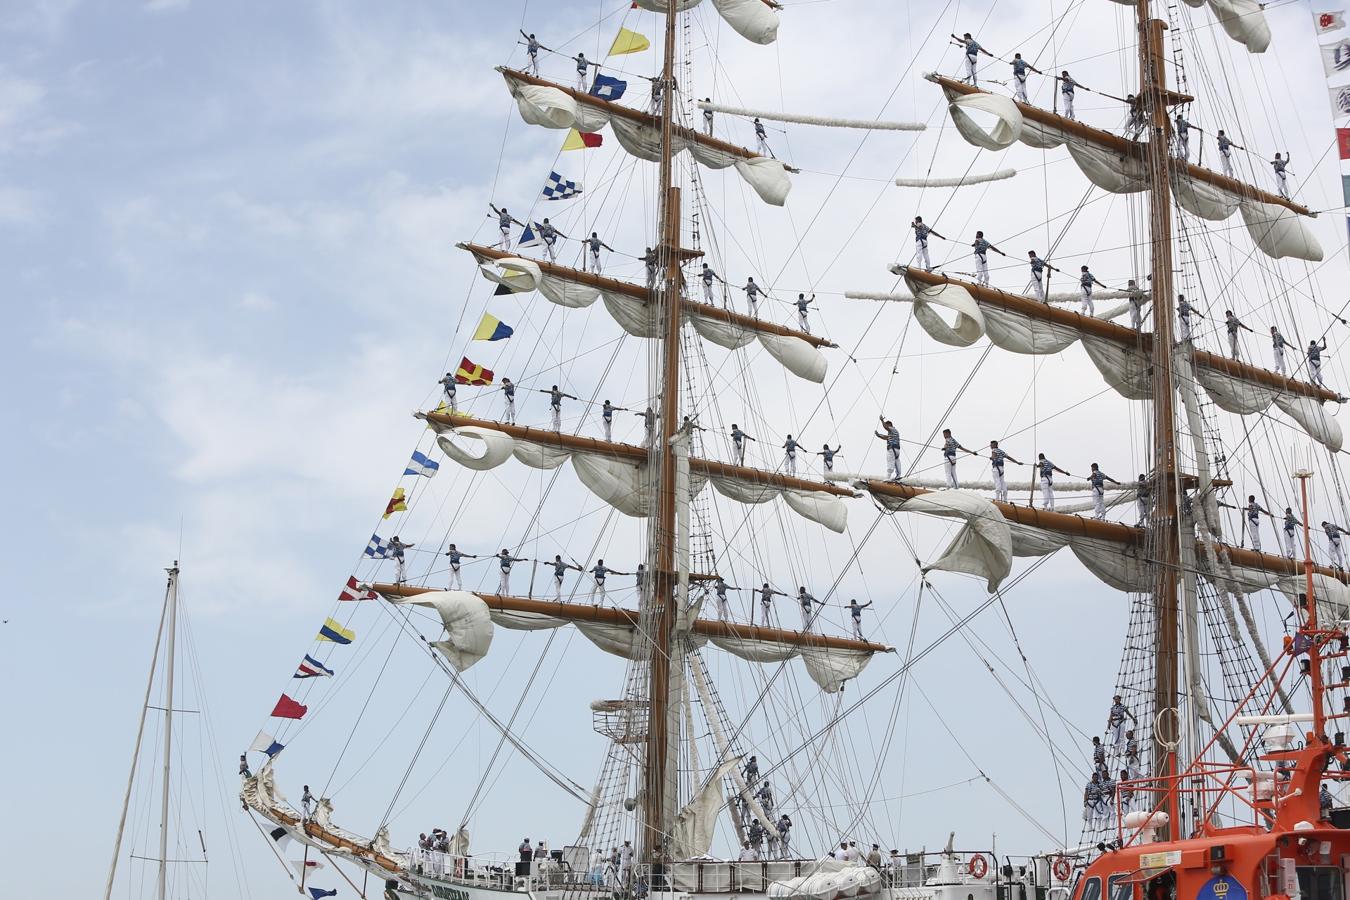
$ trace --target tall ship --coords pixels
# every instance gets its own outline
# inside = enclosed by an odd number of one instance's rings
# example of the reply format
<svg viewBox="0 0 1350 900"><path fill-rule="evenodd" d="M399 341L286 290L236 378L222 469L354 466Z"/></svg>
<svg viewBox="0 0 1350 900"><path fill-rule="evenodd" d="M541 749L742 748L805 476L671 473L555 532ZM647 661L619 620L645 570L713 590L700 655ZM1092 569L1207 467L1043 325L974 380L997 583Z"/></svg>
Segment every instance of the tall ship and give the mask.
<svg viewBox="0 0 1350 900"><path fill-rule="evenodd" d="M1088 87L1049 45L995 52L958 26L942 73L905 73L940 109L929 123L752 108L716 100L717 60L773 44L794 11L763 0L637 0L601 20L609 53L593 58L522 28L517 56L497 71L521 121L564 138L540 197L524 212L488 196L488 237L460 241L483 280L458 317L482 315L418 418L426 428L348 581L253 745L240 799L302 894L464 899L748 895L785 900L1116 900L1154 898L1342 900L1350 841L1338 834L1350 701L1339 408L1329 341L1346 307L1319 286L1323 257L1317 211L1300 201L1296 172L1314 164L1244 125L1265 75L1232 77L1232 65L1263 74L1276 53L1266 9L1251 0L1089 0L1070 9L1076 59L1116 54L1121 88ZM864 837L887 796L885 760L839 738L854 721L886 722L886 744L903 709L884 692L947 642L980 642L968 626L1060 551L1129 605L1125 633L1095 638L1120 660L1116 683L1100 685L1102 730L1065 753L1073 829L1010 853L991 837L951 836L939 821L923 850L887 847ZM793 182L819 173L787 153L786 128L913 143L938 130L927 170L895 181L913 207L890 290L863 289L857 270L822 296L782 272L733 278L726 269L763 253L753 222L788 213ZM382 701L428 724L413 748L379 741L355 777L402 776L380 820L348 831L318 773L279 774L317 717L351 709L346 725L324 734L339 760ZM1101 379L1050 413L1023 402L999 438L962 445L957 422L980 370L1013 384L1078 346ZM558 766L559 736L526 733L540 687L595 650L623 660L619 684L572 686L608 749L586 785ZM583 811L562 846L473 829L507 756ZM428 830L398 818L450 699L493 738L480 751L481 772L437 770L424 789L468 803L462 819ZM1088 437L1128 473L1055 460L1056 430L1074 408L1113 394L1126 401L1117 427ZM920 388L898 375L908 353L967 352L966 380L943 386L941 415L919 423ZM1350 89L1336 84L1350 52L1343 11L1315 9L1302 52L1320 44L1334 117L1350 115ZM375 699L394 654L428 660L445 696L432 704ZM515 700L467 674L510 632L540 632L513 644L512 664L531 673ZM977 191L981 207L1015 199L1027 217L1020 232L987 235L948 210ZM1033 160L1083 199L1038 218L1023 185ZM892 647L875 636L878 617L917 624L924 603L944 611L951 627ZM914 571L873 585L857 560L868 543ZM824 334L830 304L870 314L862 334ZM478 510L512 511L500 551L471 526ZM960 580L988 596L958 614L939 586ZM1096 626L1074 597L1063 598L1065 639ZM942 536L933 553L915 541L911 519ZM390 638L378 655L355 650L370 629ZM624 67L645 51L660 59L650 76ZM733 196L752 227L724 228ZM1028 667L1022 687L1039 701L1048 692ZM1350 158L1347 130L1327 143ZM921 39L946 44L945 20Z"/></svg>

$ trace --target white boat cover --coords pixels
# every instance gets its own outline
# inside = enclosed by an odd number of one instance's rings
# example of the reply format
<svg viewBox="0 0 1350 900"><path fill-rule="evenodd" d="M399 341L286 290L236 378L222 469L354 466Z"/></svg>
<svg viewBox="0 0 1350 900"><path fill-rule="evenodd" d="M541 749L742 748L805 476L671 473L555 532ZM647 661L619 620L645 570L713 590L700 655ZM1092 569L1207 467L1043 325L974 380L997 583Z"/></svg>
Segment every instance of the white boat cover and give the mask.
<svg viewBox="0 0 1350 900"><path fill-rule="evenodd" d="M521 116L527 124L554 129L577 129L591 134L609 124L618 142L629 154L648 161L657 161L660 157L660 134L654 127L622 116L613 116L603 107L581 102L559 88L529 84L508 73L503 73ZM676 154L687 149L700 164L716 170L732 166L767 204L783 206L791 187L787 168L782 162L771 157L755 156L749 159L692 141L677 137L672 148ZM713 0L718 5L757 7L776 19L776 14L759 0Z"/></svg>
<svg viewBox="0 0 1350 900"><path fill-rule="evenodd" d="M766 894L770 900L844 900L848 898L863 898L878 895L884 891L880 872L869 866L832 860L821 860L811 874L769 883Z"/></svg>
<svg viewBox="0 0 1350 900"><path fill-rule="evenodd" d="M425 593L394 601L402 605L412 605L432 608L438 613L446 630L446 637L432 644L458 672L468 669L487 654L491 645L493 633L492 622L487 604L475 594L460 589Z"/></svg>

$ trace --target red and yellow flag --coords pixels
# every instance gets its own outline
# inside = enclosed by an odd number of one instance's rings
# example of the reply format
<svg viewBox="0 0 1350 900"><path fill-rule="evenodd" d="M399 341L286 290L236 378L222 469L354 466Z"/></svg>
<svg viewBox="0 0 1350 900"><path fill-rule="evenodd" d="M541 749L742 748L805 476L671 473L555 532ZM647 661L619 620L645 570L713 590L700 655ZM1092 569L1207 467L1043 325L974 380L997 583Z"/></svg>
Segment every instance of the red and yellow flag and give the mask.
<svg viewBox="0 0 1350 900"><path fill-rule="evenodd" d="M463 357L455 376L456 383L465 385L484 386L493 384L494 372L470 361L467 357Z"/></svg>
<svg viewBox="0 0 1350 900"><path fill-rule="evenodd" d="M574 127L569 132L561 149L565 151L592 148L602 146L603 136L597 133L581 132Z"/></svg>
<svg viewBox="0 0 1350 900"><path fill-rule="evenodd" d="M406 497L404 488L398 487L395 491L387 505L383 518L388 519L394 512L407 510Z"/></svg>

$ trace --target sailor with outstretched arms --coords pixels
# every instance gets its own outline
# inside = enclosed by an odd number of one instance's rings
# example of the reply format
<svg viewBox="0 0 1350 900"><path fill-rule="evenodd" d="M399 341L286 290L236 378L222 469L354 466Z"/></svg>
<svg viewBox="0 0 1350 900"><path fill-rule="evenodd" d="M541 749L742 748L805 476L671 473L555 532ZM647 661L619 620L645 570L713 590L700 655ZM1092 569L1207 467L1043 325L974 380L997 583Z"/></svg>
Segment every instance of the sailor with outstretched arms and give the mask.
<svg viewBox="0 0 1350 900"><path fill-rule="evenodd" d="M615 406L607 399L603 401L601 416L604 440L608 442L612 442L613 415L615 411L630 411L625 408Z"/></svg>
<svg viewBox="0 0 1350 900"><path fill-rule="evenodd" d="M1081 265L1080 270L1079 282L1080 288L1080 310L1081 314L1089 316L1095 315L1095 305L1093 299L1093 286L1108 287L1100 282L1090 271L1088 265Z"/></svg>
<svg viewBox="0 0 1350 900"><path fill-rule="evenodd" d="M1259 528L1260 524L1260 515L1274 516L1259 503L1254 495L1249 495L1247 504L1244 508L1246 524L1252 549L1259 552L1262 550Z"/></svg>
<svg viewBox="0 0 1350 900"><path fill-rule="evenodd" d="M652 408L649 406L643 411L634 414L643 419L644 429L643 447L648 448L652 447L655 439L656 423L657 419L656 414Z"/></svg>
<svg viewBox="0 0 1350 900"><path fill-rule="evenodd" d="M916 216L913 221L911 227L915 235L916 251L915 256L916 262L921 263L925 271L932 271L932 266L929 252L928 241L930 235L946 240L945 237L924 223L921 216Z"/></svg>
<svg viewBox="0 0 1350 900"><path fill-rule="evenodd" d="M1282 376L1287 376L1285 353L1287 341L1275 325L1271 325L1270 329L1275 371Z"/></svg>
<svg viewBox="0 0 1350 900"><path fill-rule="evenodd" d="M1061 271L1040 257L1034 249L1028 252L1034 293L1037 299L1044 303L1048 302L1044 287L1045 271L1057 272Z"/></svg>
<svg viewBox="0 0 1350 900"><path fill-rule="evenodd" d="M1000 447L998 440L991 440L989 444L990 451L989 455L995 492L995 500L1008 503L1008 493L1004 473L1006 461L1010 461L1019 465L1024 464L1012 457Z"/></svg>
<svg viewBox="0 0 1350 900"><path fill-rule="evenodd" d="M737 465L744 465L745 453L745 442L758 440L744 432L736 423L733 423L730 433L733 444L733 454Z"/></svg>
<svg viewBox="0 0 1350 900"><path fill-rule="evenodd" d="M1315 339L1310 342L1307 349L1307 359L1311 382L1321 387L1325 387L1321 371L1322 355L1327 349L1327 342L1324 337L1320 342Z"/></svg>
<svg viewBox="0 0 1350 900"><path fill-rule="evenodd" d="M580 572L583 571L580 566L571 564L563 561L560 555L555 555L554 559L547 564L552 567L555 586L555 600L561 600L562 589L566 572L570 569Z"/></svg>
<svg viewBox="0 0 1350 900"><path fill-rule="evenodd" d="M489 203L490 214L497 218L500 234L499 245L501 249L506 250L510 248L511 228L513 224L524 227L524 223L520 222L510 215L506 207L498 208Z"/></svg>
<svg viewBox="0 0 1350 900"><path fill-rule="evenodd" d="M525 558L516 558L504 547L499 553L495 555L499 562L499 583L498 594L505 595L510 595L510 576L513 563L525 561Z"/></svg>
<svg viewBox="0 0 1350 900"><path fill-rule="evenodd" d="M538 54L542 46L533 33L526 34L523 29L519 31L526 40L527 54L528 60L527 67L527 71L537 77L540 73L539 69Z"/></svg>
<svg viewBox="0 0 1350 900"><path fill-rule="evenodd" d="M796 455L799 444L789 433L784 443L781 445L785 452L784 465L784 471L788 474L794 476L797 474L796 461Z"/></svg>
<svg viewBox="0 0 1350 900"><path fill-rule="evenodd" d="M956 458L958 450L973 455L979 455L962 445L954 438L950 429L943 429L943 440L942 451L944 459L944 470L948 487L955 489L960 488L956 472Z"/></svg>
<svg viewBox="0 0 1350 900"><path fill-rule="evenodd" d="M727 595L730 590L740 590L728 585L722 576L718 575L714 583L714 591L716 599L718 619L724 622L730 621L730 609Z"/></svg>
<svg viewBox="0 0 1350 900"><path fill-rule="evenodd" d="M556 432L561 432L561 403L564 398L578 400L577 396L561 391L556 384L547 390L542 390L538 392L548 394L550 398L551 422L551 429Z"/></svg>
<svg viewBox="0 0 1350 900"><path fill-rule="evenodd" d="M450 567L449 583L448 588L454 590L463 588L462 582L461 567L462 560L466 558L479 558L474 554L464 553L458 550L455 543L450 543L448 549L444 554L448 559Z"/></svg>
<svg viewBox="0 0 1350 900"><path fill-rule="evenodd" d="M973 86L977 86L977 63L978 55L982 53L992 59L993 55L984 48L967 32L958 38L955 34L951 35L953 41L959 46L963 47L965 55L965 66L966 76L964 80Z"/></svg>
<svg viewBox="0 0 1350 900"><path fill-rule="evenodd" d="M788 597L786 593L775 590L766 581L759 590L762 615L762 620L761 624L766 627L772 624L771 618L772 602L774 595Z"/></svg>
<svg viewBox="0 0 1350 900"><path fill-rule="evenodd" d="M1254 333L1252 329L1240 321L1231 310L1225 310L1225 327L1228 337L1231 358L1238 361L1240 357L1239 346L1239 329Z"/></svg>
<svg viewBox="0 0 1350 900"><path fill-rule="evenodd" d="M1192 341L1192 332L1190 318L1192 314L1200 318L1205 318L1182 294L1178 294L1178 304L1177 308L1178 320L1178 340L1182 342Z"/></svg>
<svg viewBox="0 0 1350 900"><path fill-rule="evenodd" d="M1105 519L1106 509L1104 498L1104 482L1110 482L1116 485L1121 483L1101 471L1096 462L1091 464L1088 479L1091 488L1094 510L1094 518L1101 520Z"/></svg>
<svg viewBox="0 0 1350 900"><path fill-rule="evenodd" d="M504 422L510 424L514 424L516 420L515 395L516 391L516 386L509 377L503 377L501 388L505 399L505 411Z"/></svg>
<svg viewBox="0 0 1350 900"><path fill-rule="evenodd" d="M1176 144L1176 155L1185 162L1189 156L1189 132L1191 125L1179 109L1175 118L1174 129Z"/></svg>
<svg viewBox="0 0 1350 900"><path fill-rule="evenodd" d="M543 243L550 262L556 263L556 241L563 236L550 221L546 216L538 228L538 234Z"/></svg>
<svg viewBox="0 0 1350 900"><path fill-rule="evenodd" d="M1278 193L1284 199L1289 200L1290 196L1287 179L1287 166L1290 159L1290 155L1277 152L1271 164L1275 174Z"/></svg>
<svg viewBox="0 0 1350 900"><path fill-rule="evenodd" d="M1216 140L1218 147L1221 162L1222 174L1230 178L1235 177L1231 156L1231 149L1246 149L1235 144L1221 128L1217 133Z"/></svg>
<svg viewBox="0 0 1350 900"><path fill-rule="evenodd" d="M600 65L586 59L584 53L578 53L578 56L572 58L576 64L577 80L577 90L584 92L588 92L589 73L589 69L592 65L597 67Z"/></svg>
<svg viewBox="0 0 1350 900"><path fill-rule="evenodd" d="M901 474L899 449L900 451L900 436L898 431L890 420L886 419L884 415L879 417L885 432L874 432L876 437L885 441L886 452L887 474L888 480L899 481Z"/></svg>
<svg viewBox="0 0 1350 900"><path fill-rule="evenodd" d="M1142 472L1138 476L1135 488L1136 500L1136 506L1138 514L1138 527L1142 527L1147 522L1151 506L1152 485Z"/></svg>
<svg viewBox="0 0 1350 900"><path fill-rule="evenodd" d="M975 239L972 245L976 263L976 281L983 286L989 286L989 271L987 259L987 252L992 251L1006 257L1005 253L985 239L983 231L977 231Z"/></svg>
<svg viewBox="0 0 1350 900"><path fill-rule="evenodd" d="M864 604L859 604L855 597L846 605L850 613L852 624L854 637L858 640L863 640L862 625L862 610L872 605L873 601L870 601Z"/></svg>
<svg viewBox="0 0 1350 900"><path fill-rule="evenodd" d="M1301 523L1294 515L1290 506L1285 508L1282 524L1282 532L1284 548L1286 557L1292 559L1296 557L1296 532Z"/></svg>
<svg viewBox="0 0 1350 900"><path fill-rule="evenodd" d="M713 285L714 281L723 281L706 261L702 266L699 276L702 283L705 300L708 304L713 304Z"/></svg>
<svg viewBox="0 0 1350 900"><path fill-rule="evenodd" d="M758 317L758 306L761 294L764 294L763 288L755 282L753 276L749 276L746 284L741 289L746 293L749 310L749 314L753 317Z"/></svg>
<svg viewBox="0 0 1350 900"><path fill-rule="evenodd" d="M1327 537L1330 554L1334 567L1339 570L1345 570L1341 544L1341 535L1347 530L1334 523L1323 521L1320 525Z"/></svg>
<svg viewBox="0 0 1350 900"><path fill-rule="evenodd" d="M822 451L818 451L815 455L820 455L823 459L823 468L825 472L834 472L834 458L842 449L842 445L832 449L827 442L823 446Z"/></svg>
<svg viewBox="0 0 1350 900"><path fill-rule="evenodd" d="M444 377L437 382L442 386L447 408L452 412L457 412L456 396L457 394L457 382L454 372L446 372Z"/></svg>
<svg viewBox="0 0 1350 900"><path fill-rule="evenodd" d="M595 274L601 274L601 263L600 252L602 248L614 252L613 248L599 238L597 232L593 231L591 235L583 241L589 250L591 266L591 270Z"/></svg>
<svg viewBox="0 0 1350 900"><path fill-rule="evenodd" d="M811 334L808 318L808 310L810 305L816 301L814 293L808 300L803 293L799 293L797 300L795 301L798 317L798 325L800 330L804 333Z"/></svg>
<svg viewBox="0 0 1350 900"><path fill-rule="evenodd" d="M1045 453L1038 453L1038 460L1035 465L1039 474L1039 479L1042 495L1042 508L1053 512L1055 502L1054 497L1053 474L1057 472L1071 478L1068 472L1060 468L1046 458Z"/></svg>
<svg viewBox="0 0 1350 900"><path fill-rule="evenodd" d="M757 152L762 156L772 157L773 155L767 142L767 135L766 130L759 117L755 117L753 121L754 131L757 143Z"/></svg>
<svg viewBox="0 0 1350 900"><path fill-rule="evenodd" d="M817 603L823 605L823 601L820 601L807 591L804 586L800 586L797 598L802 617L802 632L810 632L811 625L815 612L814 607Z"/></svg>
<svg viewBox="0 0 1350 900"><path fill-rule="evenodd" d="M1141 331L1143 323L1143 309L1150 301L1149 295L1140 289L1135 279L1129 279L1126 288L1132 330Z"/></svg>
<svg viewBox="0 0 1350 900"><path fill-rule="evenodd" d="M404 551L416 545L411 543L402 542L398 535L394 535L388 542L389 555L395 560L396 568L396 583L401 584L406 580L405 557Z"/></svg>
<svg viewBox="0 0 1350 900"><path fill-rule="evenodd" d="M625 575L633 574L631 573L623 572L606 567L603 559L598 559L596 564L591 570L594 579L598 596L603 599L607 597L606 586L606 578L608 574Z"/></svg>
<svg viewBox="0 0 1350 900"><path fill-rule="evenodd" d="M1027 84L1027 71L1043 74L1045 73L1025 61L1020 53L1016 53L1011 64L1013 75L1015 100L1024 103L1028 103Z"/></svg>
<svg viewBox="0 0 1350 900"><path fill-rule="evenodd" d="M1075 93L1076 88L1081 87L1085 90L1090 90L1074 80L1066 69L1058 78L1060 94L1063 106L1063 115L1069 119L1075 119L1074 105Z"/></svg>

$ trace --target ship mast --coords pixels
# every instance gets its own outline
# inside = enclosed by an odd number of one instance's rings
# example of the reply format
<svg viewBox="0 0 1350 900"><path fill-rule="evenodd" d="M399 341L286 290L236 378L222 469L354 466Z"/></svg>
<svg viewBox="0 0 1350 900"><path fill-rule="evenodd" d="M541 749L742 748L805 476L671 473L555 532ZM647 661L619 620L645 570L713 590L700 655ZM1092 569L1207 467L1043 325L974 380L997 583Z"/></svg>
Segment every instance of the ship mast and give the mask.
<svg viewBox="0 0 1350 900"><path fill-rule="evenodd" d="M654 863L665 862L668 815L667 804L668 783L674 775L667 772L670 753L669 712L673 636L678 588L676 565L676 454L670 443L680 425L679 383L681 310L680 191L673 183L673 153L675 102L674 62L678 3L667 2L662 73L659 242L657 250L662 272L657 313L665 318L660 345L663 355L660 380L660 424L649 451L659 469L657 479L657 511L653 537L655 561L651 592L648 598L651 648L644 783L643 828L639 836L639 857Z"/></svg>
<svg viewBox="0 0 1350 900"><path fill-rule="evenodd" d="M1172 298L1173 270L1168 107L1172 94L1167 90L1163 44L1164 21L1151 18L1149 0L1137 0L1140 77L1139 99L1150 118L1150 138L1146 148L1150 187L1149 220L1152 282L1152 368L1155 507L1150 525L1156 570L1154 594L1157 643L1154 682L1154 775L1166 791L1162 808L1168 817L1168 828L1160 831L1160 837L1179 834L1179 785L1175 782L1179 734L1178 661L1179 631L1178 584L1180 549L1179 492L1181 488L1177 465L1174 403Z"/></svg>

